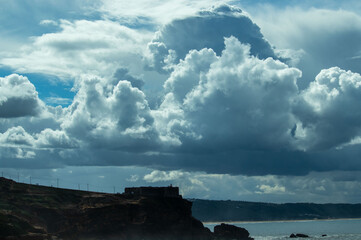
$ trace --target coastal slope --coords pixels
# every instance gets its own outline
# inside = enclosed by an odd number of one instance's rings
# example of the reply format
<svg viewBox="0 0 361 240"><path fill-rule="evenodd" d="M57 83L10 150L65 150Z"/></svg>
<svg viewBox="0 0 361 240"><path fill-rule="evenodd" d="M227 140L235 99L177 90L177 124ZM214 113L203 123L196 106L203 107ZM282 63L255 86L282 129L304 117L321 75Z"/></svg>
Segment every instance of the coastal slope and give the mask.
<svg viewBox="0 0 361 240"><path fill-rule="evenodd" d="M111 194L63 189L18 183L4 178L0 178L0 239L40 239L113 239L122 240L128 239L164 239L171 240L196 239L200 240L213 239L212 233L199 221L192 217L191 209L192 203L182 198L154 197L132 197L121 194Z"/></svg>

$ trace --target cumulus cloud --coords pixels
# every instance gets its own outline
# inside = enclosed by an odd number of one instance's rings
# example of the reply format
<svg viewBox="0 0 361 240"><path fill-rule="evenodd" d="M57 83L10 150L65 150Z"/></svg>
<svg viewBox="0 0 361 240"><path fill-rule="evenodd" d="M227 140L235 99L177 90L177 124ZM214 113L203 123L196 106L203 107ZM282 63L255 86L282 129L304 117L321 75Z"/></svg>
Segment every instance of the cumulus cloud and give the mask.
<svg viewBox="0 0 361 240"><path fill-rule="evenodd" d="M261 28L264 35L279 49L290 49L294 51L303 51L302 57L296 56L299 60L296 66L300 68L303 72L302 80L298 84L301 89L305 89L308 85L321 70L336 66L355 72L361 73L361 59L356 57L361 50L360 42L361 40L361 15L351 11L355 8L348 10L342 10L342 8L335 10L311 8L307 9L296 7L291 7L282 9L260 6L252 15L255 21Z"/></svg>
<svg viewBox="0 0 361 240"><path fill-rule="evenodd" d="M133 148L137 150L151 146L157 145L157 133L153 126L154 120L152 116L147 102L144 93L137 88L133 87L129 81L124 80L120 81L115 85L107 84L105 80L95 77L91 77L82 81L78 92L74 99L73 103L69 106L65 119L61 126L71 137L82 140L86 145L88 144L106 148L131 150Z"/></svg>
<svg viewBox="0 0 361 240"><path fill-rule="evenodd" d="M39 100L37 91L34 86L26 77L15 74L2 78L0 76L0 118L10 118L28 116L35 116L40 114L43 109L43 103Z"/></svg>
<svg viewBox="0 0 361 240"><path fill-rule="evenodd" d="M192 16L182 19L175 20L165 26L158 32L153 40L149 43L148 48L151 55L149 64L159 71L169 70L173 63L177 64L179 60L184 58L191 49L200 50L204 48L212 48L219 56L224 48L224 37L228 37L233 36L239 39L242 43L251 45L250 53L260 58L275 57L274 51L267 40L262 35L258 26L254 24L247 14L243 13L241 9L227 5L218 5L210 10L200 11L197 16Z"/></svg>
<svg viewBox="0 0 361 240"><path fill-rule="evenodd" d="M16 148L20 147L31 148L35 150L45 148L49 148L53 149L60 148L72 148L77 147L77 143L74 139L70 139L65 133L59 130L53 130L48 128L36 134L29 134L22 126L20 126L10 128L6 131L4 133L0 133L0 145L3 147L16 147Z"/></svg>
<svg viewBox="0 0 361 240"><path fill-rule="evenodd" d="M195 192L201 193L200 195L205 193L208 194L210 189L206 187L203 178L202 180L203 173L193 173L182 171L163 171L155 170L148 174L143 177L144 180L149 183L165 183L174 184L180 187L180 191L182 195L187 195L192 194Z"/></svg>
<svg viewBox="0 0 361 240"><path fill-rule="evenodd" d="M180 171L172 171L168 172L156 170L154 171L153 171L149 174L145 175L143 179L148 182L152 182L150 183L157 182L165 182L174 180L178 180L180 178L184 177L184 175L190 175Z"/></svg>
<svg viewBox="0 0 361 240"><path fill-rule="evenodd" d="M65 78L72 77L78 79L75 83L76 96L68 107L57 107L43 106L34 87L26 78L14 75L0 79L8 85L1 88L0 107L7 110L1 111L0 126L1 141L3 166L11 166L11 156L19 159L31 158L39 164L49 167L55 164L78 165L132 165L150 166L156 169L143 178L129 177L129 181L142 181L158 183L190 178L187 184L196 186L206 193L209 188L202 177L190 177L190 171L204 171L208 173L258 175L272 174L281 175L305 175L312 171L360 170L361 166L355 159L361 153L358 103L360 75L337 68L324 69L310 85L299 90L298 81L301 77L301 71L284 63L277 58L275 52L288 56L293 56L293 65L302 64L312 48L274 50L261 33L260 28L240 9L225 5L218 5L210 10L199 11L168 23L151 39L153 33L142 28L132 29L110 20L59 20L58 32L45 34L32 38L32 44L10 57L2 58L2 62L21 71L49 73ZM258 182L253 188L263 193L279 194L288 189L285 182ZM161 76L157 72L143 69L147 44L151 55L151 65L168 73ZM18 109L13 107L12 99L22 99ZM59 102L67 99L48 98L48 102ZM355 51L353 59L358 59L359 51ZM44 159L56 159L46 164ZM303 39L298 46L306 46ZM11 77L17 81L8 81Z"/></svg>
<svg viewBox="0 0 361 240"><path fill-rule="evenodd" d="M291 138L290 132L295 123L291 111L291 104L298 91L296 81L302 75L298 69L291 68L277 60L270 58L263 60L250 56L250 47L242 44L234 37L225 39L225 48L220 58L211 50L193 51L180 63L165 84L168 92L159 110L155 111L155 115L161 122L167 117L166 126L158 125L158 127L165 127L166 131L159 129L162 133L166 132L169 138L176 136L184 146L192 147L195 152L204 149L210 150L251 149L265 149L286 148Z"/></svg>
<svg viewBox="0 0 361 240"><path fill-rule="evenodd" d="M329 69L322 70L316 77L315 81L311 82L308 88L302 91L295 106L294 111L300 120L300 124L296 126L295 132L295 136L298 140L298 144L307 149L329 149L347 143L361 134L361 126L360 122L361 118L360 104L361 96L361 78L360 74L334 67Z"/></svg>
<svg viewBox="0 0 361 240"><path fill-rule="evenodd" d="M55 130L47 128L42 131L38 134L36 134L36 139L35 143L38 148L73 148L78 147L78 142L74 139L69 138L66 133L60 130Z"/></svg>
<svg viewBox="0 0 361 240"><path fill-rule="evenodd" d="M0 133L0 150L3 163L8 159L30 159L35 157L36 153L32 149L34 146L34 137L29 134L20 126L8 129L5 133Z"/></svg>
<svg viewBox="0 0 361 240"><path fill-rule="evenodd" d="M33 146L34 142L34 138L29 134L20 126L16 127L14 127L9 129L5 132L1 134L0 132L0 141L1 145L8 145L29 146Z"/></svg>

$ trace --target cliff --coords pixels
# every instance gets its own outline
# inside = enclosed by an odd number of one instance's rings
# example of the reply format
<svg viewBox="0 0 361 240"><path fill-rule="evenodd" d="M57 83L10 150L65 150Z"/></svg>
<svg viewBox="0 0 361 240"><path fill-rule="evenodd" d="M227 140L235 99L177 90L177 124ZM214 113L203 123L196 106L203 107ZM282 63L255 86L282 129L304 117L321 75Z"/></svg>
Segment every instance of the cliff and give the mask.
<svg viewBox="0 0 361 240"><path fill-rule="evenodd" d="M180 197L140 196L135 197L125 194L113 194L79 191L32 185L18 183L4 178L0 178L0 239L11 240L15 239L34 240L57 239L71 240L76 239L89 240L93 239L120 240L136 240L140 239L155 240L182 240L195 239L199 240L228 239L213 233L199 221L191 216L192 203ZM232 230L233 235L243 233L241 229ZM249 239L247 234L236 239Z"/></svg>
<svg viewBox="0 0 361 240"><path fill-rule="evenodd" d="M209 230L203 227L201 222L192 217L191 210L192 203L181 198L147 197L134 198L118 194L110 194L70 190L23 184L2 178L0 178L0 239L50 239L55 236L64 239L183 239L209 239L211 234Z"/></svg>

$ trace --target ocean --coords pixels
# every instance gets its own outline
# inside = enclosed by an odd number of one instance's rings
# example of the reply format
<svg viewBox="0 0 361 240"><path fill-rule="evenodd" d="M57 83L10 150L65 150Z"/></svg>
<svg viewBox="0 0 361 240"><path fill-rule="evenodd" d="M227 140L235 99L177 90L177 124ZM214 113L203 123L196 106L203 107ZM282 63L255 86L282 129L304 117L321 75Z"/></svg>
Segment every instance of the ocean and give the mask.
<svg viewBox="0 0 361 240"><path fill-rule="evenodd" d="M236 222L228 223L247 229L255 240L281 240L289 239L289 236L293 233L302 233L310 236L311 237L306 239L344 240L361 240L361 219L343 219L341 220L316 220L294 221L283 221L261 222ZM204 225L213 231L214 226L220 223L204 223ZM321 236L325 233L327 236L323 237Z"/></svg>

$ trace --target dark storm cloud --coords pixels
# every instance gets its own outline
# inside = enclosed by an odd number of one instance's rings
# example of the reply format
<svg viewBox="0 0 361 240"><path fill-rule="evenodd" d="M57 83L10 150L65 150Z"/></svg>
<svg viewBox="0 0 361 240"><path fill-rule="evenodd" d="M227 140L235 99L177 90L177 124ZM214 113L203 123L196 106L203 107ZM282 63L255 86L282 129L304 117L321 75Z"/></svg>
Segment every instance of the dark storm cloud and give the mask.
<svg viewBox="0 0 361 240"><path fill-rule="evenodd" d="M268 41L262 35L258 26L252 22L252 20L238 8L225 5L221 5L208 11L199 12L199 16L190 17L183 19L173 21L162 28L157 34L148 47L153 56L152 63L155 68L161 71L168 64L176 63L185 57L191 49L199 50L206 48L212 48L219 56L225 47L224 42L224 37L228 37L233 36L240 40L242 43L251 45L251 54L262 59L269 57L276 57Z"/></svg>
<svg viewBox="0 0 361 240"><path fill-rule="evenodd" d="M13 97L5 100L0 105L0 117L5 118L9 118L27 116L33 116L38 114L38 109L37 111L38 104L38 100L33 98L34 99L28 99L20 97L18 98Z"/></svg>
<svg viewBox="0 0 361 240"><path fill-rule="evenodd" d="M342 150L331 150L319 152L285 151L267 151L239 150L219 152L203 153L170 153L150 152L141 154L132 152L117 152L104 149L92 149L66 150L61 154L64 157L62 162L66 165L77 166L127 166L131 165L136 166L144 166L166 171L174 170L191 171L201 171L213 174L225 174L255 176L270 175L268 174L283 176L304 176L312 172L322 172L343 171L351 173L361 171L361 164L358 160L358 157L361 153L361 148L353 146Z"/></svg>

